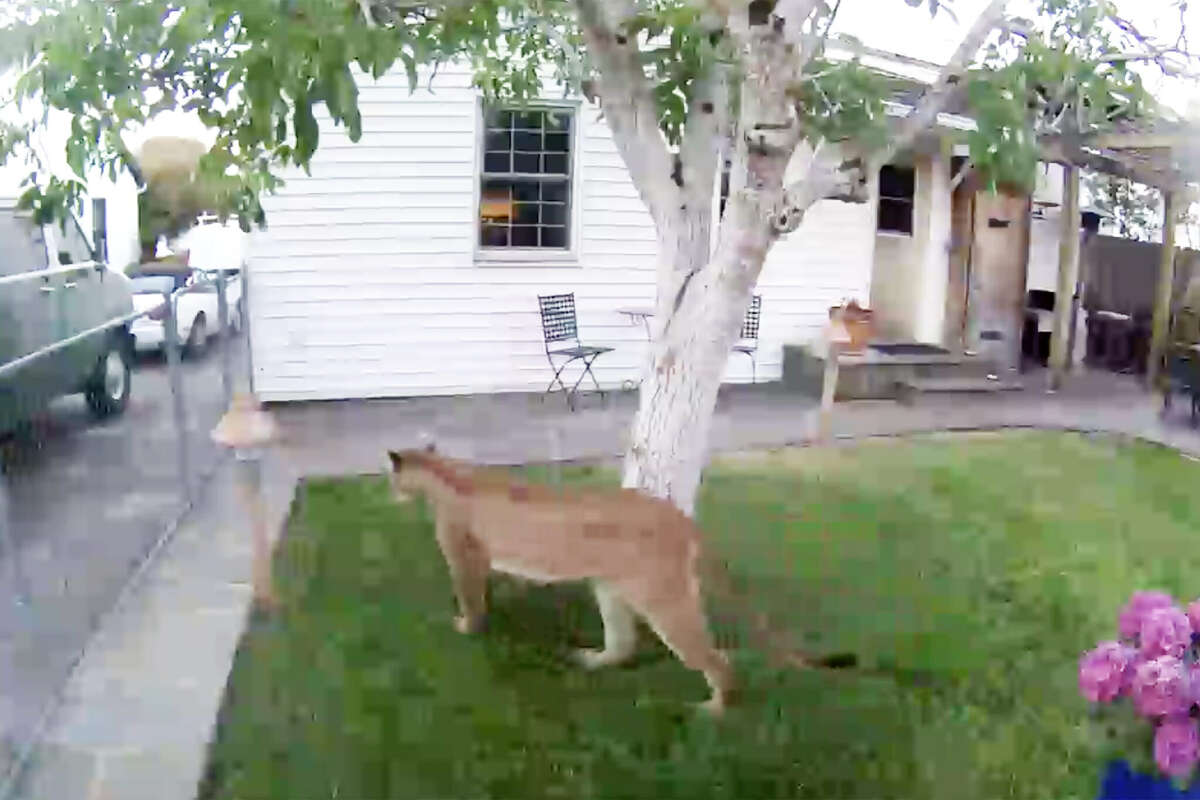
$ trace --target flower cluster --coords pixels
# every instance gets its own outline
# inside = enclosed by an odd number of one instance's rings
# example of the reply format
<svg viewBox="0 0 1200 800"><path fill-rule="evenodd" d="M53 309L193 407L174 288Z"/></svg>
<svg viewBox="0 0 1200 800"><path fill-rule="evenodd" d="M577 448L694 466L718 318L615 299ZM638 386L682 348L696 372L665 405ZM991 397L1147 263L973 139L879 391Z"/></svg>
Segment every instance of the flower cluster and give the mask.
<svg viewBox="0 0 1200 800"><path fill-rule="evenodd" d="M1161 771L1174 777L1186 777L1200 759L1200 731L1196 718L1200 702L1200 600L1194 601L1183 611L1166 592L1142 591L1134 594L1118 617L1119 640L1103 642L1080 658L1079 685L1082 695L1090 701L1108 703L1128 696L1136 710L1155 725L1154 758Z"/></svg>

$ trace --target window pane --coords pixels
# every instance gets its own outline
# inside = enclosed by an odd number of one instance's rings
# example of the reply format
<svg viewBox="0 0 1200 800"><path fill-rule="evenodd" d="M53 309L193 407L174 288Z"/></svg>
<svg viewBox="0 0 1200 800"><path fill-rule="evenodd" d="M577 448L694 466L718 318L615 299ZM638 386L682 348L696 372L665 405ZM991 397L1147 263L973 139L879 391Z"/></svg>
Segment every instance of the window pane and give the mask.
<svg viewBox="0 0 1200 800"><path fill-rule="evenodd" d="M538 247L538 227L534 225L516 226L512 227L511 242L511 246L516 247Z"/></svg>
<svg viewBox="0 0 1200 800"><path fill-rule="evenodd" d="M512 182L504 179L484 179L482 186L482 195L498 195L508 199L512 188Z"/></svg>
<svg viewBox="0 0 1200 800"><path fill-rule="evenodd" d="M566 228L561 226L541 227L541 247L550 247L563 248L567 247L567 241Z"/></svg>
<svg viewBox="0 0 1200 800"><path fill-rule="evenodd" d="M542 185L541 200L548 202L556 202L563 203L567 202L568 196L568 186L566 181L547 181Z"/></svg>
<svg viewBox="0 0 1200 800"><path fill-rule="evenodd" d="M567 218L567 208L566 204L544 203L541 206L541 216L540 221L543 224L560 225L565 225Z"/></svg>
<svg viewBox="0 0 1200 800"><path fill-rule="evenodd" d="M542 148L542 139L540 131L531 132L527 131L516 131L513 135L513 139L514 149L518 151L533 152L540 152Z"/></svg>
<svg viewBox="0 0 1200 800"><path fill-rule="evenodd" d="M507 226L490 225L485 223L481 227L481 237L480 242L482 246L489 247L505 247L509 246L509 230Z"/></svg>
<svg viewBox="0 0 1200 800"><path fill-rule="evenodd" d="M480 206L480 219L486 222L511 222L512 206L508 185L497 186L495 182L488 182L481 191Z"/></svg>
<svg viewBox="0 0 1200 800"><path fill-rule="evenodd" d="M490 109L487 114L487 127L494 128L510 128L512 124L513 111L506 109Z"/></svg>
<svg viewBox="0 0 1200 800"><path fill-rule="evenodd" d="M511 183L513 196L517 202L536 202L539 198L539 184L535 181L516 181Z"/></svg>
<svg viewBox="0 0 1200 800"><path fill-rule="evenodd" d="M569 148L569 135L564 133L547 133L545 137L545 150L551 152L557 152L566 153Z"/></svg>
<svg viewBox="0 0 1200 800"><path fill-rule="evenodd" d="M513 221L518 224L536 225L539 221L539 204L535 203L519 203L515 205L515 216Z"/></svg>
<svg viewBox="0 0 1200 800"><path fill-rule="evenodd" d="M568 160L566 154L547 153L543 157L544 162L543 167L543 172L549 174L562 174L564 175L568 173Z"/></svg>
<svg viewBox="0 0 1200 800"><path fill-rule="evenodd" d="M539 111L526 110L513 112L514 116L514 127L528 129L539 129L542 127L543 113Z"/></svg>
<svg viewBox="0 0 1200 800"><path fill-rule="evenodd" d="M911 199L914 195L915 183L915 171L911 168L892 165L886 165L880 169L880 197L905 198Z"/></svg>
<svg viewBox="0 0 1200 800"><path fill-rule="evenodd" d="M910 202L885 198L881 198L879 202L878 215L878 230L906 234L911 234L913 229L912 213L913 209Z"/></svg>
<svg viewBox="0 0 1200 800"><path fill-rule="evenodd" d="M492 152L485 153L483 168L485 172L502 173L506 173L512 171L510 157L509 153L505 152L498 153Z"/></svg>
<svg viewBox="0 0 1200 800"><path fill-rule="evenodd" d="M571 121L571 112L565 111L549 112L545 113L545 128L548 132L553 131L569 132Z"/></svg>
<svg viewBox="0 0 1200 800"><path fill-rule="evenodd" d="M541 172L540 157L539 153L528 153L516 152L513 156L513 172L537 174Z"/></svg>
<svg viewBox="0 0 1200 800"><path fill-rule="evenodd" d="M511 133L508 131L489 131L486 136L485 145L485 149L491 151L508 151L511 147Z"/></svg>

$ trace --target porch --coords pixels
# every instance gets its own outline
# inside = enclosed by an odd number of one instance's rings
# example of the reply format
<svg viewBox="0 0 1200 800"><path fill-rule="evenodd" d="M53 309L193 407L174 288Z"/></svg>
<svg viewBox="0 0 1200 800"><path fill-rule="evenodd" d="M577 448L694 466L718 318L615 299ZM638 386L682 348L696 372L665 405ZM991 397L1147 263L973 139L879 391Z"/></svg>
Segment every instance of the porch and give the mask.
<svg viewBox="0 0 1200 800"><path fill-rule="evenodd" d="M1052 385L1059 386L1067 372L1089 365L1147 373L1146 385L1155 386L1175 337L1172 326L1196 271L1197 253L1175 247L1175 230L1180 212L1196 199L1197 173L1189 150L1187 125L1159 121L1149 129L1045 146L1033 192L984 187L973 171L960 133L942 131L926 137L879 172L876 192L877 223L870 284L871 348L842 355L837 399L895 397L922 383L979 389L1018 388L1025 367L1049 366ZM1098 235L1101 215L1081 207L1080 168L1143 183L1162 193L1162 237L1159 243L1137 242ZM819 396L825 343L785 349L784 383ZM891 353L880 342L911 350Z"/></svg>

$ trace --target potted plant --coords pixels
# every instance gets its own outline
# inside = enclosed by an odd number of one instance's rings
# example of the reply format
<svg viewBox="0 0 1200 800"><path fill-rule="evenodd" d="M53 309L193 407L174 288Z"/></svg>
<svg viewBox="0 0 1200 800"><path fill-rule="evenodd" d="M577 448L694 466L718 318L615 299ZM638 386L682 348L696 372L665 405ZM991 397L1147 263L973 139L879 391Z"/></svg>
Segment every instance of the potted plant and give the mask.
<svg viewBox="0 0 1200 800"><path fill-rule="evenodd" d="M865 349L872 335L872 310L861 307L855 299L848 299L838 306L831 307L829 311L830 321L838 321L845 327L850 341L842 346L842 352L860 352Z"/></svg>
<svg viewBox="0 0 1200 800"><path fill-rule="evenodd" d="M1158 591L1137 591L1118 616L1118 638L1102 642L1081 657L1078 676L1080 693L1095 705L1096 718L1103 722L1115 750L1102 782L1099 800L1143 800L1150 798L1200 798L1200 781L1193 780L1194 769L1200 758L1200 626L1200 599L1181 609L1168 594Z"/></svg>

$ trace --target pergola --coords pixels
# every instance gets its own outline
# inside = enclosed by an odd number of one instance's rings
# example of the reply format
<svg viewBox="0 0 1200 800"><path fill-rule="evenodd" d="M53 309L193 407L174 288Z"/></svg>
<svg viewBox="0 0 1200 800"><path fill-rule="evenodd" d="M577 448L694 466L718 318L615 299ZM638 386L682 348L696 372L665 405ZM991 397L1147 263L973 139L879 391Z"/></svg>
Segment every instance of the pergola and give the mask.
<svg viewBox="0 0 1200 800"><path fill-rule="evenodd" d="M1075 141L1057 140L1044 143L1042 159L1064 165L1063 207L1056 296L1062 298L1073 296L1078 278L1081 218L1079 198L1080 169L1084 168L1133 180L1160 190L1164 199L1161 249L1146 384L1154 387L1161 366L1169 332L1175 253L1175 231L1180 211L1200 199L1200 130L1187 123L1159 120L1148 124L1126 125L1113 131ZM1072 303L1058 302L1055 306L1050 358L1053 387L1060 385L1067 366Z"/></svg>

